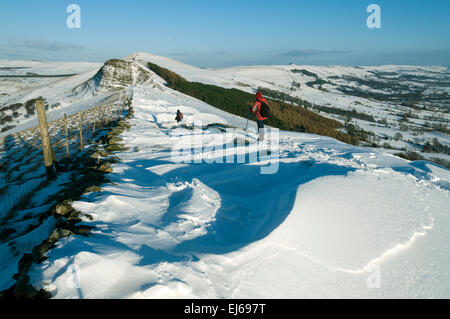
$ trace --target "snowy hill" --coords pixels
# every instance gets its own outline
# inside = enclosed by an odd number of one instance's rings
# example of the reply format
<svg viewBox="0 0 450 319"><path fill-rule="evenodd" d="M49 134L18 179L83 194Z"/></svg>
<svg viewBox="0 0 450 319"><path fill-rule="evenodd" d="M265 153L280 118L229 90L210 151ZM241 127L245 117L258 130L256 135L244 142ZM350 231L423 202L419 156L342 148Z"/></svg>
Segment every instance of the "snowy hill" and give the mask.
<svg viewBox="0 0 450 319"><path fill-rule="evenodd" d="M92 215L97 228L89 238L73 236L63 241L48 254L49 260L34 267L32 279L39 288L42 284L59 298L75 297L94 298L188 298L347 297L365 298L442 297L450 297L447 235L450 225L448 210L449 172L431 163L421 162L410 163L385 153L350 146L328 138L297 133L281 132L279 170L274 175L260 175L260 164L235 164L205 163L218 155L211 150L196 154L199 163L180 163L171 158L171 149L177 136L190 135L190 130L177 125L173 118L175 111L181 108L187 116L186 122L201 118L204 125L218 122L240 128L235 133L244 139L255 136L255 129L251 129L249 137L244 133L245 121L171 90L155 88L144 84L133 88L133 102L135 113L131 129L121 136L131 149L138 146L139 152L117 153L122 161L114 166L111 181L97 197L88 196L74 204L76 209ZM214 128L202 130L202 141L211 149L223 143L224 133ZM67 270L69 265L78 265L80 289L69 289L66 284L72 273ZM380 288L369 288L367 282L379 266ZM237 154L256 152L257 145L252 143L246 147L237 146L232 150Z"/></svg>
<svg viewBox="0 0 450 319"><path fill-rule="evenodd" d="M120 90L131 85L139 84L150 80L151 74L147 68L143 68L136 64L121 60L110 60L100 67L98 64L88 63L77 63L26 62L12 61L8 64L15 67L4 67L4 72L8 72L8 76L13 75L15 80L14 84L23 79L25 70L30 74L30 70L49 77L39 78L42 83L36 86L32 85L4 95L0 102L0 137L9 134L33 127L37 125L33 101L39 97L43 97L46 102L49 120L59 119L65 113L71 113L91 107ZM0 61L0 65L6 65L6 61ZM80 72L77 74L67 75L71 72ZM48 82L44 79L54 79Z"/></svg>
<svg viewBox="0 0 450 319"><path fill-rule="evenodd" d="M153 55L135 54L99 80L99 69L81 75L71 89L94 92L99 88L103 95L124 86L131 96L134 115L129 121L130 127L120 135L128 150L113 153L117 160L100 192L87 194L71 205L78 211L92 218L83 217L82 224L94 227L89 236L73 235L61 239L46 254L47 259L40 264L33 264L28 273L31 283L36 289L45 288L55 298L450 298L449 210L450 171L430 162L404 160L380 149L352 146L327 137L284 131L272 135L272 144L256 144L256 124L251 122L246 132L247 121L164 86L164 81L145 67L149 61L171 68L190 80L230 87L238 86L250 92L261 84L259 78L269 67L249 67L215 71L199 69ZM0 247L2 261L0 290L10 288L18 265L6 261L18 259L6 241ZM42 220L42 226L26 236L16 239L14 245L26 251L52 231L55 220L53 215ZM270 68L271 80L287 85L286 74L294 74L286 66ZM176 110L182 110L185 116L183 123L175 122ZM334 68L307 68L308 72L325 72ZM356 68L343 68L338 72L367 72ZM425 72L441 72L441 68L430 68ZM174 152L180 145L187 153ZM261 174L269 166L271 174ZM37 202L34 210L42 209ZM264 155L269 148L271 156Z"/></svg>
<svg viewBox="0 0 450 319"><path fill-rule="evenodd" d="M73 88L79 77L72 80L66 80L74 75L84 74L88 77L93 75L89 71L98 70L102 64L95 63L75 62L54 62L24 61L0 60L0 81L1 85L0 96L0 104L3 105L24 102L32 98L36 98L36 94L46 93L45 88L47 89L47 93L52 89L62 88L64 83L66 87ZM32 92L38 89L41 91Z"/></svg>
<svg viewBox="0 0 450 319"><path fill-rule="evenodd" d="M450 115L450 72L447 67L437 66L397 66L393 65L352 67L348 66L303 66L295 65L234 67L222 69L204 69L184 64L168 58L145 53L135 53L125 59L137 62L144 66L150 62L170 70L191 81L237 89L251 93L259 89L269 97L308 106L308 108L341 122L360 138L364 146L381 148L391 153L408 152L421 152L425 158L434 157L450 161L450 152L435 152L423 151L423 147L427 142L431 144L436 137L442 145L450 147L449 129Z"/></svg>
<svg viewBox="0 0 450 319"><path fill-rule="evenodd" d="M45 99L48 111L60 111L66 107L87 100L93 96L86 96L80 95L74 96L72 91L76 86L80 85L94 76L101 65L92 63L41 62L25 61L0 61L0 71L0 80L2 84L2 88L0 94L0 136L23 130L37 125L34 118L35 112L33 100L39 97L43 97ZM52 116L50 113L50 118L54 119L59 118Z"/></svg>

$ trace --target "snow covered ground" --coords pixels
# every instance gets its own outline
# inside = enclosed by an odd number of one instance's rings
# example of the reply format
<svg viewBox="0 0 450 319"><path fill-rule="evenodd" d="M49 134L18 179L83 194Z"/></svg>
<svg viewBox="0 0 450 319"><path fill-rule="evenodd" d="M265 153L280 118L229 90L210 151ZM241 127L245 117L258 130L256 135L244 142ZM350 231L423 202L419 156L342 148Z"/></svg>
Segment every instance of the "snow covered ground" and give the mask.
<svg viewBox="0 0 450 319"><path fill-rule="evenodd" d="M125 58L143 65L150 62L172 71L191 81L231 88L253 93L259 88L277 91L294 98L298 98L318 106L328 106L329 110L316 109L315 111L344 123L348 118L329 109L334 109L348 111L354 110L373 117L373 123L353 116L350 123L376 135L368 141L368 145L375 143L381 148L385 142L400 151L421 151L420 145L431 141L437 132L430 126L439 125L447 128L450 121L450 73L448 67L438 66L399 66L395 65L377 66L319 66L297 65L261 66L240 66L221 69L204 69L189 65L164 57L146 53L135 53ZM439 142L445 145L450 145L450 136L443 134L439 136ZM415 100L418 108L412 109L401 104ZM410 117L404 124L407 129L400 130L401 121L406 113ZM400 143L396 142L396 133L401 133ZM434 154L434 157L445 158L445 154ZM381 93L384 98L374 98L377 93ZM312 84L317 80L323 81L325 84ZM423 90L417 97L412 93ZM346 89L348 93L343 93L341 89ZM399 94L404 94L403 98L398 98Z"/></svg>
<svg viewBox="0 0 450 319"><path fill-rule="evenodd" d="M449 109L450 105L450 73L448 67L438 66L398 66L394 65L353 67L349 66L316 66L294 65L264 66L240 66L221 69L204 69L182 63L168 58L146 53L135 53L126 57L126 61L134 61L142 66L146 67L147 62L152 62L177 73L189 80L252 92L260 88L277 91L288 96L306 101L317 107L314 111L344 123L350 119L350 123L361 129L371 133L362 144L367 146L394 147L397 153L408 151L421 152L423 145L438 135L439 142L444 145L450 145L449 134L442 134L450 121ZM91 104L96 100L88 101L98 94L90 89L97 79L93 78L102 65L97 63L22 61L0 61L0 130L5 130L0 136L20 131L23 123L28 123L25 128L30 127L29 119L32 114L27 114L25 106L14 108L17 103L23 104L39 96L43 96L51 109L58 110L57 114L64 112L66 107L80 103ZM347 116L341 112L353 110L372 118L370 122L357 116ZM447 154L441 152L428 156L447 160ZM404 105L414 100L416 105L412 108ZM59 77L28 77L34 75ZM20 76L11 78L2 76Z"/></svg>
<svg viewBox="0 0 450 319"><path fill-rule="evenodd" d="M29 274L33 285L51 291L54 298L431 298L450 298L450 247L448 237L450 226L449 206L450 172L437 165L423 161L409 162L390 154L399 150L354 147L327 137L280 131L279 144L263 145L261 154L256 143L256 123L250 122L249 131L244 131L247 121L164 87L163 81L149 70L112 61L109 66L113 71L99 74L100 64L47 63L31 61L0 61L0 104L22 103L41 95L51 104L60 103L48 111L49 121L104 103L127 84L112 76L118 70L123 79L130 75L133 83L151 77L146 83L128 88L128 94L133 96L134 117L130 121L132 127L121 135L129 151L115 154L120 160L101 192L88 194L73 204L76 209L93 217L82 222L96 227L89 237L74 235L59 241L56 248L48 251L46 261L33 267ZM139 53L126 58L143 66L149 61L168 68L189 80L236 88L250 92L263 87L281 91L317 104L369 113L378 120L386 118L389 125L353 119L354 123L381 136L395 136L399 116L405 111L402 107L340 93L336 88L341 83L358 88L357 83L341 78L345 76L367 79L373 71L386 78L409 75L446 80L448 69L440 67L385 66L381 67L337 67L283 66L239 67L223 69L201 69L162 57ZM21 257L48 236L54 228L55 220L52 216L32 231L25 232L29 224L20 220L26 214L36 219L51 207L44 206L42 211L35 209L22 211L11 219L23 236L15 238L14 251L5 240L0 246L1 263L0 290L10 288ZM434 130L419 136L408 130L399 141L388 140L393 146L410 148L410 139L429 140L436 136L444 145L450 145L449 136ZM196 147L201 140L205 149L191 156L181 156L172 150L191 137ZM3 133L0 137L35 126L37 119L19 116L13 120L16 127ZM448 113L430 110L420 113L421 119L412 118L408 124L423 125L427 116L439 116L443 123L448 123ZM27 73L63 76L59 78L1 78L2 74L23 76ZM307 71L329 81L324 87L328 92L306 84L317 79ZM34 194L37 199L58 191L58 184ZM174 119L178 108L185 114L185 121L178 125ZM112 90L99 90L100 82L106 80ZM265 168L272 168L275 174L262 174ZM290 90L294 81L301 84L297 90ZM272 157L263 156L266 149L272 149ZM67 179L62 174L57 183L64 183ZM226 127L234 129L232 136L225 131ZM228 161L234 153L236 161ZM437 155L429 152L427 158Z"/></svg>
<svg viewBox="0 0 450 319"><path fill-rule="evenodd" d="M60 82L69 75L80 74L96 69L98 70L102 65L98 63L76 62L55 62L0 60L0 104L6 103L19 102L21 98L26 99L24 92L29 92L40 87L43 88L48 87L47 85L53 82ZM36 95L31 98L36 98ZM46 92L40 92L41 94Z"/></svg>
<svg viewBox="0 0 450 319"><path fill-rule="evenodd" d="M88 90L74 94L73 89L82 84L94 76L100 68L102 64L79 62L50 62L28 61L0 61L0 137L27 129L36 126L36 119L33 105L27 106L34 99L40 97L44 98L49 111L54 111L52 119L57 119L64 113L69 114L81 105L92 107L92 103L98 103L99 99ZM102 98L110 96L111 92Z"/></svg>
<svg viewBox="0 0 450 319"><path fill-rule="evenodd" d="M450 298L450 215L449 209L450 171L428 162L410 162L383 152L348 145L326 137L290 132L279 132L279 161L251 163L221 163L220 148L229 141L221 127L236 127L235 137L250 144L233 143L232 152L249 157L257 151L255 123L250 123L249 132L245 132L246 120L221 111L194 99L160 86L146 84L133 87L134 118L130 120L132 127L121 135L130 151L115 154L122 160L113 166L114 172L110 174L111 183L103 185L101 194L87 194L73 206L94 218L83 222L96 228L89 237L71 236L58 242L57 247L47 253L48 259L30 270L30 282L37 288L45 287L56 298L369 298ZM204 129L194 131L208 148L193 157L198 162L180 162L171 151L180 136L190 136L192 124L201 119ZM261 166L277 163L278 169L275 174L261 174ZM186 126L177 124L174 119L177 108L184 113Z"/></svg>

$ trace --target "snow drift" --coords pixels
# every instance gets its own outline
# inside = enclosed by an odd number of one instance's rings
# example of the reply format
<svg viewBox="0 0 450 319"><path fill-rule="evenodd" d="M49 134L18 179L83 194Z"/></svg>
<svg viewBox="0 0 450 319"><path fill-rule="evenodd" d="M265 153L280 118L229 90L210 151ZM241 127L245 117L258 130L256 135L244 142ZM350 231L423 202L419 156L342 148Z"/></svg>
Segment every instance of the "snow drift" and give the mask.
<svg viewBox="0 0 450 319"><path fill-rule="evenodd" d="M48 260L34 267L29 277L36 288L45 287L56 298L380 298L448 298L450 294L450 258L448 240L450 217L448 213L449 171L429 162L410 162L385 153L347 145L330 138L301 133L281 132L279 170L275 175L260 175L260 164L207 162L216 156L210 152L201 153L199 163L178 163L171 156L171 149L177 137L193 133L188 126L178 125L174 119L176 110L181 109L189 123L200 117L205 124L214 123L221 117L223 125L237 127L236 135L251 142L244 146L235 145L235 154L249 154L258 150L254 142L256 127L244 132L246 121L167 88L145 84L133 86L133 105L136 116L131 120L132 128L121 135L130 151L116 154L122 161L114 166L110 184L104 185L101 194L88 194L74 205L76 209L92 216L94 221L84 220L88 224L96 227L90 237L72 236L59 242L57 247L48 253ZM223 131L205 126L201 136L203 143L212 147L223 143Z"/></svg>

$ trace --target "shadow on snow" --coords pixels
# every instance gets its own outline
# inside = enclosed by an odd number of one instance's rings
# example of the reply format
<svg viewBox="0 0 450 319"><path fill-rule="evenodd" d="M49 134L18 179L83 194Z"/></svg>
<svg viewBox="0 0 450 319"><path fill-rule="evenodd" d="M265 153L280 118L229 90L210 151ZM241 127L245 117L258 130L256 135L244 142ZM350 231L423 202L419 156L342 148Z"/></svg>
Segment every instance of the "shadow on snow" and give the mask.
<svg viewBox="0 0 450 319"><path fill-rule="evenodd" d="M150 243L142 245L136 249L115 240L113 231L126 231L131 226L141 221L135 220L127 224L110 222L107 228L102 227L101 232L94 234L87 238L80 236L71 239L70 249L53 249L52 258L70 257L79 252L88 252L96 254L108 255L118 250L134 252L141 256L138 266L147 266L165 262L198 261L197 255L205 253L224 254L237 250L268 235L284 221L293 208L298 187L315 179L327 176L346 175L355 168L311 161L280 163L278 173L271 175L260 175L260 165L232 164L192 164L169 171L161 176L148 170L148 168L173 162L161 160L137 160L132 162L127 162L128 169L121 174L111 174L111 182L117 183L125 178L131 179L133 184L146 188L154 188L177 182L191 182L195 178L218 193L220 197L220 206L213 221L207 228L206 234L180 243L170 250L165 251L152 248ZM170 195L168 208L159 225L150 225L156 229L180 220L178 216L184 205L193 195L191 189L184 189ZM127 196L120 193L104 191L100 194L90 194L85 197L86 201L95 202L112 195ZM106 224L100 221L88 223L93 226ZM62 274L63 270L57 273Z"/></svg>

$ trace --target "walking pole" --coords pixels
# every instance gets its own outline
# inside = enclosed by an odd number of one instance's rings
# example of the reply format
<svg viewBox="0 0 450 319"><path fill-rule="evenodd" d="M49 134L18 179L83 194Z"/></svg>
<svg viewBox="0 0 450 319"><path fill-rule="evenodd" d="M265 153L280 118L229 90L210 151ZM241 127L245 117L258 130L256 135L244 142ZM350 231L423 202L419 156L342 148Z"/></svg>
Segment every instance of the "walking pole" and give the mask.
<svg viewBox="0 0 450 319"><path fill-rule="evenodd" d="M247 122L245 130L246 132L248 128L249 119L251 114L251 110L249 107L249 114L248 112Z"/></svg>

